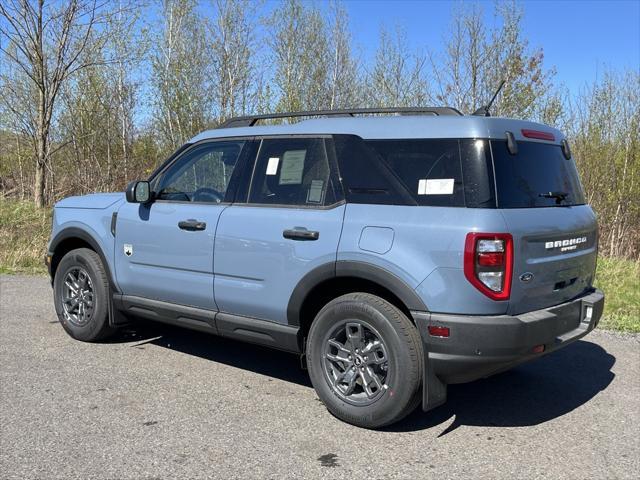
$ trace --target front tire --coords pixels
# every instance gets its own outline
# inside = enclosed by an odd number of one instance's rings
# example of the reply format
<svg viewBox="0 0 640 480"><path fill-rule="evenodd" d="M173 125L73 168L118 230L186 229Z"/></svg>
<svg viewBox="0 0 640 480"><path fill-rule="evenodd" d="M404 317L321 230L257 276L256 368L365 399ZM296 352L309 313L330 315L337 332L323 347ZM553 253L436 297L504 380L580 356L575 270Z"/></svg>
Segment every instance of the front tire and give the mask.
<svg viewBox="0 0 640 480"><path fill-rule="evenodd" d="M87 248L80 248L68 252L59 263L54 279L54 302L57 315L60 322L67 333L72 337L81 341L90 342L102 340L114 333L115 329L109 326L109 281L101 260L97 253Z"/></svg>
<svg viewBox="0 0 640 480"><path fill-rule="evenodd" d="M420 390L424 360L423 352L419 334L415 327L399 309L382 298L366 293L351 293L332 300L317 315L310 330L307 351L307 365L312 383L318 395L332 414L343 421L365 428L378 428L398 421L414 410Z"/></svg>

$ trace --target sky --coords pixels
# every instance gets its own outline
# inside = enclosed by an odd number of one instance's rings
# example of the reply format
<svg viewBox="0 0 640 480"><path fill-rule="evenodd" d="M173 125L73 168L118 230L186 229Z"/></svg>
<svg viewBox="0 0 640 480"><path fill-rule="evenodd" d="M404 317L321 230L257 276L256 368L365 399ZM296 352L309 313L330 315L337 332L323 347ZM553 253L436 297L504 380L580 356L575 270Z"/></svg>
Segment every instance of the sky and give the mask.
<svg viewBox="0 0 640 480"><path fill-rule="evenodd" d="M523 38L528 39L531 47L544 49L545 67L555 67L557 72L556 79L575 94L587 83L594 81L605 67L640 70L640 0L593 0L589 1L573 0L527 0L518 2L524 10L523 27ZM348 10L354 40L362 48L365 58L374 54L381 26L400 25L405 29L409 43L413 47L440 48L451 21L451 10L461 1L427 0L344 0L343 4ZM487 22L493 22L493 1L479 1L484 11Z"/></svg>

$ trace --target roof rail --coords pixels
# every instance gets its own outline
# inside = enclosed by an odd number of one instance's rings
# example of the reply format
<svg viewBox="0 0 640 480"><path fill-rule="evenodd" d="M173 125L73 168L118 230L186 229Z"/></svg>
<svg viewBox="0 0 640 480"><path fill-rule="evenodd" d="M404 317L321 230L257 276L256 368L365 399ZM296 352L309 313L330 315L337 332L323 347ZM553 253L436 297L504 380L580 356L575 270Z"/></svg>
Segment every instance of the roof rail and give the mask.
<svg viewBox="0 0 640 480"><path fill-rule="evenodd" d="M329 116L346 116L353 117L357 115L378 114L397 114L401 115L416 114L422 114L438 116L443 115L451 115L462 116L463 114L457 109L450 107L393 107L389 108L365 108L330 110L304 111L242 116L230 118L221 124L216 128L228 128L253 126L261 120L304 117Z"/></svg>

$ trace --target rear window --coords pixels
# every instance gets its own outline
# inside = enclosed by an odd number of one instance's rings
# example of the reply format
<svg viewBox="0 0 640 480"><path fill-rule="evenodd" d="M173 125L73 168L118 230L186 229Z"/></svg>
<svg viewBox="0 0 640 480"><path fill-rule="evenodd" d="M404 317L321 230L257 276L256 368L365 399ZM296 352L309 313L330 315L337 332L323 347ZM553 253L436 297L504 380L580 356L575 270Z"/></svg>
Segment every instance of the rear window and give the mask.
<svg viewBox="0 0 640 480"><path fill-rule="evenodd" d="M585 203L584 195L574 161L564 158L560 145L532 142L518 142L518 152L515 156L508 153L506 141L490 141L493 155L498 208L525 208L580 205Z"/></svg>

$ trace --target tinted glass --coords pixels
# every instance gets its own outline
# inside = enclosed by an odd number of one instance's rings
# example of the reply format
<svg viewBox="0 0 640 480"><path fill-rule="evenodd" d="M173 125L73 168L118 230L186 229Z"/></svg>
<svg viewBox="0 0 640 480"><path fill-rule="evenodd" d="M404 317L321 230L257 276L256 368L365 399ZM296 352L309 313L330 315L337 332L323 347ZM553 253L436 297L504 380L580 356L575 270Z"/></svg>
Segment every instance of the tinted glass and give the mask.
<svg viewBox="0 0 640 480"><path fill-rule="evenodd" d="M478 139L464 139L460 141L461 159L465 201L466 206L472 208L495 208L495 191L490 146L488 140Z"/></svg>
<svg viewBox="0 0 640 480"><path fill-rule="evenodd" d="M255 167L249 195L249 202L259 204L313 206L329 205L336 202L336 197L324 139L304 138L289 138L287 139L266 139L262 141Z"/></svg>
<svg viewBox="0 0 640 480"><path fill-rule="evenodd" d="M347 202L369 204L416 205L415 201L397 177L381 159L375 150L366 145L360 137L351 135L335 135L334 140L335 150Z"/></svg>
<svg viewBox="0 0 640 480"><path fill-rule="evenodd" d="M365 142L381 156L384 161L401 181L405 188L414 198L419 205L440 206L465 206L460 150L460 141L455 139L402 139L400 140L370 140Z"/></svg>
<svg viewBox="0 0 640 480"><path fill-rule="evenodd" d="M498 208L523 208L577 205L586 203L574 161L565 159L559 145L533 142L518 142L518 153L510 156L505 141L492 141L491 146L493 154L496 187L498 199Z"/></svg>
<svg viewBox="0 0 640 480"><path fill-rule="evenodd" d="M188 151L166 170L154 186L156 197L161 200L192 202L218 203L224 200L231 177L243 147L244 141L225 141L199 145Z"/></svg>

